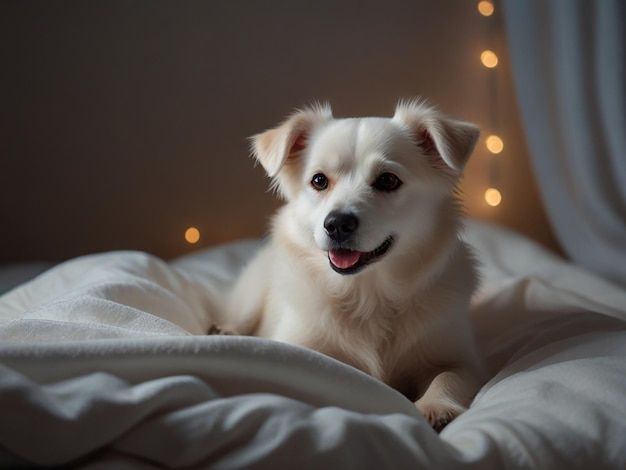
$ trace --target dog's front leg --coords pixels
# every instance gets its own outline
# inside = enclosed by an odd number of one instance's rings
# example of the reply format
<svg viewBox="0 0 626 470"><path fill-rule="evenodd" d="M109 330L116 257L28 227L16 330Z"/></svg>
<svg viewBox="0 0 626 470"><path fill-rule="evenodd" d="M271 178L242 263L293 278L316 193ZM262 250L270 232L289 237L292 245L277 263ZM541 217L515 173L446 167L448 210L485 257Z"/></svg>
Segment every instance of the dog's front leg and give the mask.
<svg viewBox="0 0 626 470"><path fill-rule="evenodd" d="M249 265L244 269L230 293L225 310L220 316L216 318L214 332L246 336L257 334L259 325L263 318L269 296L270 284L270 276L266 273L275 256L268 246L264 246Z"/></svg>
<svg viewBox="0 0 626 470"><path fill-rule="evenodd" d="M423 395L414 403L435 430L439 432L456 417L467 409L482 384L481 374L470 366L466 366L440 371L434 378Z"/></svg>

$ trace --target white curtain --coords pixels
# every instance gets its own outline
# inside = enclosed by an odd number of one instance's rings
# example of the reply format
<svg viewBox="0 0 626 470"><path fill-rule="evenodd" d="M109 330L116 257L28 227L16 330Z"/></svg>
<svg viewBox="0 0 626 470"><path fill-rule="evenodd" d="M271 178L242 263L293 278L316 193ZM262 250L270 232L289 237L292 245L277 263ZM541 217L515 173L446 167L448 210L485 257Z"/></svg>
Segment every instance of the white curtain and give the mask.
<svg viewBox="0 0 626 470"><path fill-rule="evenodd" d="M626 3L622 0L503 0L505 24L520 109L534 168L546 208L553 227L564 249L572 260L626 286Z"/></svg>

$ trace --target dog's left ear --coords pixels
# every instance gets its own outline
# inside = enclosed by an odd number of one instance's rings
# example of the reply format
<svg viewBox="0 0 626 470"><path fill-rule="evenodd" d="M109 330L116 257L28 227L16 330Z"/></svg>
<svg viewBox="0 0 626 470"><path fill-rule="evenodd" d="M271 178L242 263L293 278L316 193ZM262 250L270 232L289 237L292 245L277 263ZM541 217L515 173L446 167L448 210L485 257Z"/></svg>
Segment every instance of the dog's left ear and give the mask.
<svg viewBox="0 0 626 470"><path fill-rule="evenodd" d="M393 120L408 127L414 138L416 143L427 157L430 164L434 167L456 175L460 175L474 148L479 136L479 129L472 124L448 118L442 115L432 108L418 102L400 102L396 108Z"/></svg>

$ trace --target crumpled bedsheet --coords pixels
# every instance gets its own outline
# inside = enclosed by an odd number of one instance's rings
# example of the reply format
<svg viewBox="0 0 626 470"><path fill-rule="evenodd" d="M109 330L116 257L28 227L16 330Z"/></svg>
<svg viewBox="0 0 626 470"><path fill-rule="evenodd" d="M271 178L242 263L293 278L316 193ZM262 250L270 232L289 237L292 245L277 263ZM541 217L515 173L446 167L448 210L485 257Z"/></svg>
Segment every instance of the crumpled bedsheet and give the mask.
<svg viewBox="0 0 626 470"><path fill-rule="evenodd" d="M486 224L468 220L465 238L473 245L482 264L483 286L473 302L471 316L477 339L491 376L468 410L437 435L405 397L367 375L314 351L258 338L204 335L211 323L211 312L220 307L240 268L259 246L258 241L241 242L201 251L168 263L141 252L113 252L78 258L59 265L0 297L0 467L70 465L85 468L426 468L485 469L514 468L626 468L626 291L554 256L517 234Z"/></svg>

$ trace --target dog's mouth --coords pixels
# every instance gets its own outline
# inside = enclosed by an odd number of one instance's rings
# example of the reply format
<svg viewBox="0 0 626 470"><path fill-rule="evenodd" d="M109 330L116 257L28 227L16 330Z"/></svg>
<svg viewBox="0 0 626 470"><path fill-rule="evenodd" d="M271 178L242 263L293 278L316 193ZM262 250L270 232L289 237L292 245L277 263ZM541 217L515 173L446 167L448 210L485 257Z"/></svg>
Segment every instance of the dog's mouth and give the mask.
<svg viewBox="0 0 626 470"><path fill-rule="evenodd" d="M368 252L362 252L339 248L329 250L328 255L331 268L336 272L343 275L355 274L359 272L368 265L381 259L388 251L391 247L394 241L394 236L389 236L382 244L372 251Z"/></svg>

